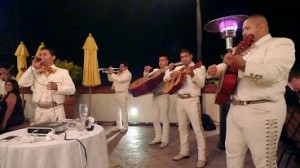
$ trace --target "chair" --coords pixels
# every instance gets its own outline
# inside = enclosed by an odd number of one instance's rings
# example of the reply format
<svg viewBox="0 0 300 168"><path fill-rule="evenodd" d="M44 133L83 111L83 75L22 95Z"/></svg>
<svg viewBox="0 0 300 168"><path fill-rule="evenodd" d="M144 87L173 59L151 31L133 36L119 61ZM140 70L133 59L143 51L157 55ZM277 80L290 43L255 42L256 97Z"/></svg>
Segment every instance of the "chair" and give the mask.
<svg viewBox="0 0 300 168"><path fill-rule="evenodd" d="M26 120L24 120L26 121L22 124L15 126L7 128L7 131L12 131L25 128L29 126L30 126L30 122Z"/></svg>
<svg viewBox="0 0 300 168"><path fill-rule="evenodd" d="M278 160L277 165L279 166L285 153L288 156L285 167L287 168L288 167L291 160L292 156L299 156L300 154L300 109L298 108L292 107L294 108L288 108L287 111L286 125L287 139L284 143L283 146L283 150Z"/></svg>

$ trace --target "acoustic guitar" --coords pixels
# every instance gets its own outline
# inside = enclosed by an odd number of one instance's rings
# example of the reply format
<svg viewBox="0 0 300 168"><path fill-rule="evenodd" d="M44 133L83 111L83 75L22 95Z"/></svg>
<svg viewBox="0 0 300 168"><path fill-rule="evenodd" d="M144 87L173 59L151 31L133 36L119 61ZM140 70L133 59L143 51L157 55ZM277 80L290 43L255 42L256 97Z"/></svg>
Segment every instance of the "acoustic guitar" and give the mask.
<svg viewBox="0 0 300 168"><path fill-rule="evenodd" d="M233 94L236 87L238 74L238 69L234 67L228 66L226 65L225 69L221 74L216 93L215 102L216 104L223 105L229 100L231 95ZM254 40L254 35L252 34L250 34L244 38L235 48L235 52L234 55L237 55L242 53L249 49L252 45Z"/></svg>
<svg viewBox="0 0 300 168"><path fill-rule="evenodd" d="M182 67L184 68L180 69L179 74L176 78L172 78L170 81L166 82L165 83L163 90L164 93L173 94L179 90L183 85L185 81L187 73L186 72L186 67ZM202 66L202 62L199 62L193 66L192 65L192 69L194 69L198 68Z"/></svg>
<svg viewBox="0 0 300 168"><path fill-rule="evenodd" d="M140 78L132 83L131 84L129 87L129 89L134 98L145 94L150 93L156 89L163 80L164 74L165 76L165 70L166 72L167 68L165 68L157 71L153 72L151 76L145 76L141 78Z"/></svg>
<svg viewBox="0 0 300 168"><path fill-rule="evenodd" d="M144 77L138 79L132 83L130 84L129 89L130 92L133 96L134 97L140 96L144 94L148 93L148 88L146 84L147 80L148 80L148 76L144 76Z"/></svg>
<svg viewBox="0 0 300 168"><path fill-rule="evenodd" d="M158 70L154 72L152 72L150 76L145 76L141 78L140 78L132 83L129 88L130 91L134 98L148 93L161 94L165 94L165 93L161 91L164 84L163 80L164 74L165 76L165 71L169 69L169 68L167 65L166 67ZM173 64L176 66L182 65L182 62L177 62Z"/></svg>

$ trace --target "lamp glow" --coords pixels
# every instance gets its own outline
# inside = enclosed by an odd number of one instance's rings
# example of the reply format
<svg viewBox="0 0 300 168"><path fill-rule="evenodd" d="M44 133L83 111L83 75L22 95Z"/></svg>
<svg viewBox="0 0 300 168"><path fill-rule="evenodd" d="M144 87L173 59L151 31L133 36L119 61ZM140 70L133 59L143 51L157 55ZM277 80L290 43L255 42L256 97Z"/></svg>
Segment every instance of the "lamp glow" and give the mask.
<svg viewBox="0 0 300 168"><path fill-rule="evenodd" d="M233 30L231 31L236 31L238 28L238 24L236 20L232 20L230 19L228 20L224 20L219 23L219 28L220 32L228 31Z"/></svg>
<svg viewBox="0 0 300 168"><path fill-rule="evenodd" d="M130 109L130 115L135 116L139 113L138 112L137 108L133 107Z"/></svg>
<svg viewBox="0 0 300 168"><path fill-rule="evenodd" d="M232 16L228 16L215 19L211 21L205 25L204 29L209 32L219 32L221 36L221 38L225 39L226 45L226 50L232 50L233 48L233 39L236 35L236 33L237 29L241 27L242 23L248 16L244 15L230 15Z"/></svg>

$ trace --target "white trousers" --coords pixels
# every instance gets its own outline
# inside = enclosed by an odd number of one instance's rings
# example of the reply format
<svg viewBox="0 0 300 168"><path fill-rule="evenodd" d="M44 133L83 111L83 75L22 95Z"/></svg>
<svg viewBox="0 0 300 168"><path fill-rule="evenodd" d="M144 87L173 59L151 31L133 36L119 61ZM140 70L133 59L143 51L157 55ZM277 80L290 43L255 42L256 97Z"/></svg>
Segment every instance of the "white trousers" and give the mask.
<svg viewBox="0 0 300 168"><path fill-rule="evenodd" d="M200 108L200 104L199 97L190 98L186 99L182 99L178 97L177 100L177 113L179 129L180 143L180 154L185 155L189 155L189 142L188 138L189 134L189 121L187 120L190 120L196 137L197 142L198 154L198 160L201 160L206 161L206 150L205 143L204 130L202 125Z"/></svg>
<svg viewBox="0 0 300 168"><path fill-rule="evenodd" d="M116 121L117 127L121 129L122 128L128 128L128 117L127 102L129 97L129 93L127 92L118 92L120 93L115 93L115 98L119 107L119 109L116 113Z"/></svg>
<svg viewBox="0 0 300 168"><path fill-rule="evenodd" d="M244 106L238 105L234 106L232 103L227 117L227 125L226 140L225 142L226 148L227 168L244 168L244 160L246 153L249 148L252 155L253 161L256 168L276 168L277 166L276 161L277 147L282 128L285 120L286 114L286 109L285 100L278 102L269 102L265 103L249 104Z"/></svg>
<svg viewBox="0 0 300 168"><path fill-rule="evenodd" d="M35 112L35 123L48 122L63 121L66 117L65 118L65 113L64 109L63 104L59 105L55 106L57 107L46 109L44 108L36 107Z"/></svg>
<svg viewBox="0 0 300 168"><path fill-rule="evenodd" d="M153 96L152 106L153 122L153 124L155 133L155 137L154 140L158 140L162 142L169 142L169 127L170 129L169 122L169 106L170 98L169 94L161 94L163 95ZM161 129L161 121L163 126L162 132Z"/></svg>

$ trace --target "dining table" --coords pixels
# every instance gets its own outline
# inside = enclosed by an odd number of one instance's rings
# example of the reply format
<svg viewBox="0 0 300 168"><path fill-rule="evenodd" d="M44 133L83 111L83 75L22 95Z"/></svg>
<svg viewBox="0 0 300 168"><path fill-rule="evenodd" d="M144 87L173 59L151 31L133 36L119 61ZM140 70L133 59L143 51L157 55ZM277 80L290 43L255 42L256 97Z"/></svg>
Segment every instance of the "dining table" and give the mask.
<svg viewBox="0 0 300 168"><path fill-rule="evenodd" d="M5 133L0 135L0 168L108 168L109 166L106 136L103 127L99 125L95 125L94 129L90 131L69 127L67 130L59 134L48 134L45 136L41 136L28 133L27 128L22 129Z"/></svg>

